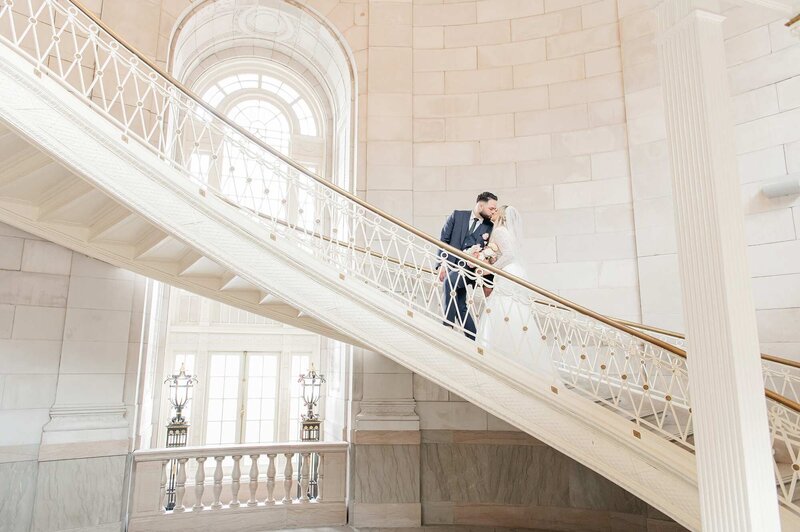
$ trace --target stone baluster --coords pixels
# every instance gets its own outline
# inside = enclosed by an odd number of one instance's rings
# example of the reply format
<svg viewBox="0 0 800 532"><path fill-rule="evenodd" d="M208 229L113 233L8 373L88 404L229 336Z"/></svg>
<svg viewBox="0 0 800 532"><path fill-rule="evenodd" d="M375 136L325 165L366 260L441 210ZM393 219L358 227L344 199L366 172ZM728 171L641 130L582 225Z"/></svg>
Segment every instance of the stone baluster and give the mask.
<svg viewBox="0 0 800 532"><path fill-rule="evenodd" d="M220 499L222 490L223 470L222 463L225 457L223 456L215 456L216 464L214 475L213 500L211 506L212 509L217 510L223 508Z"/></svg>
<svg viewBox="0 0 800 532"><path fill-rule="evenodd" d="M161 472L160 487L159 507L158 509L159 513L166 513L167 500L166 491L167 471L169 460L163 460L162 463Z"/></svg>
<svg viewBox="0 0 800 532"><path fill-rule="evenodd" d="M183 500L185 492L186 472L185 465L188 459L189 458L178 458L178 468L176 477L175 494L175 505L173 509L173 513L181 513L185 511L185 508L183 504Z"/></svg>
<svg viewBox="0 0 800 532"><path fill-rule="evenodd" d="M231 490L232 498L229 506L232 508L239 507L241 503L240 502L238 496L240 485L241 470L240 469L240 461L242 456L236 454L233 458L234 465L231 474Z"/></svg>
<svg viewBox="0 0 800 532"><path fill-rule="evenodd" d="M257 501L258 473L258 459L260 455L256 454L250 456L251 460L250 477L249 487L250 489L250 498L247 503L247 506L252 507L257 506L258 502Z"/></svg>
<svg viewBox="0 0 800 532"><path fill-rule="evenodd" d="M323 476L324 460L324 456L323 452L318 454L319 460L317 475L317 485L316 502L323 502L322 494L323 496Z"/></svg>
<svg viewBox="0 0 800 532"><path fill-rule="evenodd" d="M197 469L195 477L195 502L192 508L196 511L203 510L203 505L202 498L204 493L205 471L204 464L207 458L205 457L196 457Z"/></svg>
<svg viewBox="0 0 800 532"><path fill-rule="evenodd" d="M293 474L292 460L295 453L285 453L286 460L286 464L284 472L284 497L282 501L285 504L291 504L292 500Z"/></svg>
<svg viewBox="0 0 800 532"><path fill-rule="evenodd" d="M274 494L275 482L276 471L275 462L276 454L268 454L269 464L268 462L267 477L267 495L266 504L275 504Z"/></svg>
<svg viewBox="0 0 800 532"><path fill-rule="evenodd" d="M309 478L311 455L309 452L301 453L301 457L300 482L300 496L299 500L301 503L305 503L309 502L308 492L309 484Z"/></svg>

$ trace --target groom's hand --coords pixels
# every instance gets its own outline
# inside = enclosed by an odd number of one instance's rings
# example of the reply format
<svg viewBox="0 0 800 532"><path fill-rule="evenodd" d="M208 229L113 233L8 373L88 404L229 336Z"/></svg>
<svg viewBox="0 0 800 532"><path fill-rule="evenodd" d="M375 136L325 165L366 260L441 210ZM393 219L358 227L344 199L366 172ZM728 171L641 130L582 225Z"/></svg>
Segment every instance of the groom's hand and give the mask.
<svg viewBox="0 0 800 532"><path fill-rule="evenodd" d="M446 268L443 262L439 267L439 273L438 277L440 282L444 282L444 280L446 276Z"/></svg>

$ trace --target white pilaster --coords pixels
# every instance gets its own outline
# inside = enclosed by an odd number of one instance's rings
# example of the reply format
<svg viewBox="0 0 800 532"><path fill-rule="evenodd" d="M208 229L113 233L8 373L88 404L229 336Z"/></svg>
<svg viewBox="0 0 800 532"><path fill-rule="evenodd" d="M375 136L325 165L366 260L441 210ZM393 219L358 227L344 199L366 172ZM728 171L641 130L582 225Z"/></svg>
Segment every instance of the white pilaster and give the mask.
<svg viewBox="0 0 800 532"><path fill-rule="evenodd" d="M659 50L672 171L680 272L689 345L689 374L694 413L702 521L704 531L780 531L780 526L760 362L758 336L747 259L722 27L723 17L717 14L716 0L668 0L659 6Z"/></svg>

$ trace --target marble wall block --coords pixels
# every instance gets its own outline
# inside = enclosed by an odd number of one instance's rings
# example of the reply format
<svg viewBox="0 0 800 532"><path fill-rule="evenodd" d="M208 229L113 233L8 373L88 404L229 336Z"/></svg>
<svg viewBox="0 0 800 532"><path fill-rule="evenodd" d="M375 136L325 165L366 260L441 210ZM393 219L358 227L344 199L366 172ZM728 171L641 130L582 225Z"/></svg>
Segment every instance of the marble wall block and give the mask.
<svg viewBox="0 0 800 532"><path fill-rule="evenodd" d="M108 457L42 462L39 466L38 482L36 488L37 498L33 516L31 532L47 532L110 525L120 522L126 459L125 455Z"/></svg>
<svg viewBox="0 0 800 532"><path fill-rule="evenodd" d="M36 478L38 465L37 461L21 461L0 464L0 511L0 532L27 532L30 528L36 488Z"/></svg>
<svg viewBox="0 0 800 532"><path fill-rule="evenodd" d="M356 445L354 452L355 457L354 478L354 500L361 503L419 503L420 459L420 447L416 445Z"/></svg>
<svg viewBox="0 0 800 532"><path fill-rule="evenodd" d="M569 506L578 508L598 509L630 514L643 515L648 511L648 505L622 488L577 462L567 458L569 462Z"/></svg>
<svg viewBox="0 0 800 532"><path fill-rule="evenodd" d="M569 459L545 445L522 445L423 443L421 456L422 480L421 490L424 502L442 502L558 506L568 506L570 498L570 480Z"/></svg>
<svg viewBox="0 0 800 532"><path fill-rule="evenodd" d="M519 530L608 531L684 530L666 516L598 474L524 433L502 431L424 430L421 453L421 488L424 525L450 525L462 531L477 526L512 527Z"/></svg>

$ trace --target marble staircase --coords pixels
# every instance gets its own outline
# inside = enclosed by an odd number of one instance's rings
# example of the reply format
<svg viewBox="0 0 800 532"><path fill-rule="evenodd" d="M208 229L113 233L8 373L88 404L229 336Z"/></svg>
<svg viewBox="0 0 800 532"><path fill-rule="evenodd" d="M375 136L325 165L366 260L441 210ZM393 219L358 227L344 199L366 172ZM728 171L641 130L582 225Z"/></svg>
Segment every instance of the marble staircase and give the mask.
<svg viewBox="0 0 800 532"><path fill-rule="evenodd" d="M406 229L331 188L312 182L322 209L333 221L346 212L347 232L335 221L325 235L279 217L295 204L294 216L305 213L296 206L304 188L293 188L303 170L272 159L271 164L284 195L268 217L244 202L255 196L224 194L225 185L214 187L186 171L197 158L175 163L181 149L196 150L203 139L225 151L229 146L219 140L223 133L203 131L189 143L185 137L167 149L161 143L214 120L156 72L141 72L137 57L120 58L117 45L108 47L113 68L131 70L124 80L105 89L119 94L98 107L91 89L87 99L69 73L47 67L48 60L32 64L29 49L1 44L0 59L0 221L89 256L281 322L377 351L598 472L691 530L700 528L699 501L694 458L685 428L671 440L665 408L691 414L688 390L682 387L686 364L661 342L637 336L601 316L546 305L539 327L558 361L559 374L547 375L523 366L441 325L439 291L410 250L415 237L405 235ZM160 125L171 106L185 105L193 118L184 127L179 108L173 130ZM244 138L243 152L260 162L265 153L244 134L235 130L229 134ZM800 516L785 506L781 509L785 527L800 529ZM147 99L166 83L167 108ZM436 248L426 241L417 247L427 253L428 266ZM236 175L232 182L250 186L252 177ZM634 386L631 381L643 378L647 384ZM116 111L117 100L131 98ZM95 74L93 84L107 83ZM158 149L150 142L156 130ZM131 125L141 118L143 130ZM656 395L649 386L663 386Z"/></svg>

